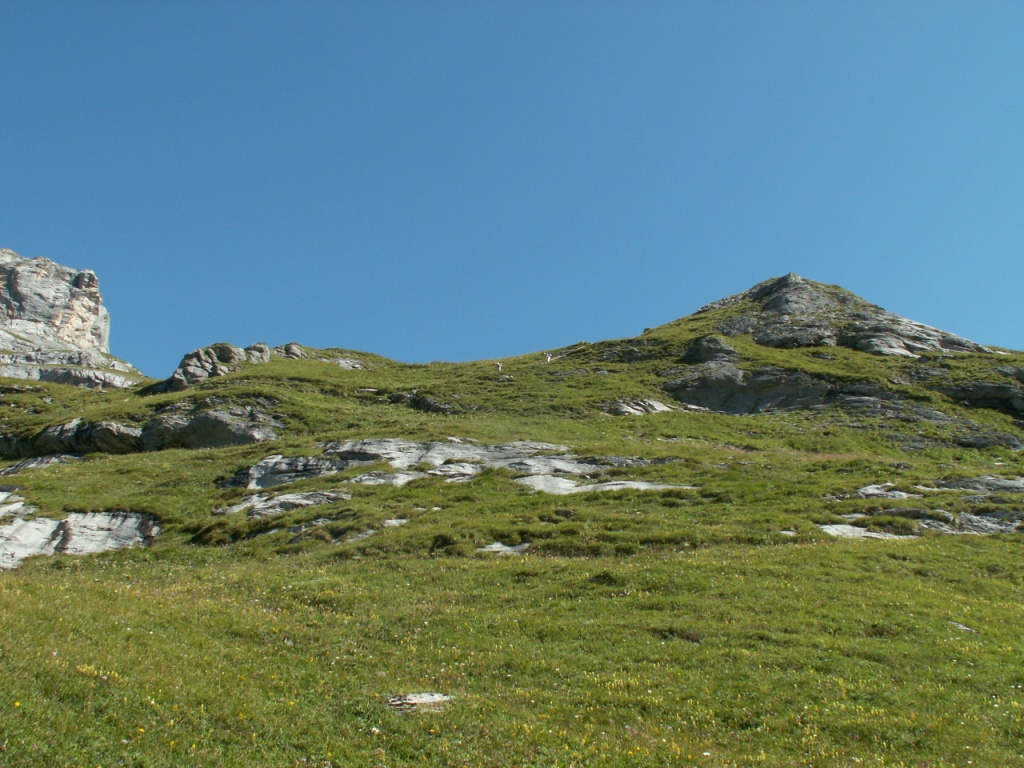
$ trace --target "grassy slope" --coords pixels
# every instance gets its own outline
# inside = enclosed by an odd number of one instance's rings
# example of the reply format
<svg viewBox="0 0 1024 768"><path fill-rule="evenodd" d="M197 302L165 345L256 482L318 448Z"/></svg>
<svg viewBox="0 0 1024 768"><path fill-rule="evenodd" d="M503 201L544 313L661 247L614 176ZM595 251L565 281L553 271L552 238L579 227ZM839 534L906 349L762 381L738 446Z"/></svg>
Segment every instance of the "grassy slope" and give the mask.
<svg viewBox="0 0 1024 768"><path fill-rule="evenodd" d="M713 330L714 316L703 314L655 329L638 339L573 347L548 365L540 354L504 360L504 381L492 363L406 365L343 350L370 363L368 370L345 371L327 362L274 360L176 395L104 394L46 385L4 395L5 430L25 435L74 417L143 422L155 407L186 398L274 399L288 427L277 443L215 450L87 457L83 462L23 473L15 480L41 513L120 509L152 512L167 528L152 548L84 558L39 559L0 575L1 765L423 765L589 765L1024 765L1024 679L1020 671L1024 572L1020 536L844 542L826 538L814 523L842 520L836 515L907 503L826 499L883 480L904 489L945 477L1024 473L1020 456L1005 449L971 450L941 444L954 427L859 418L834 410L741 417L677 412L636 418L608 417L599 407L621 396L666 398L660 384L692 340ZM551 497L532 493L499 471L456 486L429 478L399 489L342 485L349 473L289 486L289 490L346 487L353 500L264 521L210 515L243 491L217 489L215 481L271 453L316 455L323 440L375 437L447 438L562 442L580 455L632 455L673 461L610 475L698 486L695 490ZM913 362L838 350L825 362L808 350L773 350L733 338L748 366L770 364L886 383L906 395L998 431L1020 433L1010 416L960 407L910 382ZM394 714L383 703L389 695L436 690L456 697L443 713ZM945 361L951 378L984 379L996 365L1024 366L1021 356L964 356ZM388 401L388 394L413 390L459 408L457 415L430 414ZM534 544L526 557L495 560L472 551L494 541ZM912 503L956 512L970 509L960 494L941 494ZM411 522L358 541L335 543L396 516ZM907 454L896 437L926 432L934 447ZM334 521L303 537L285 530L325 515ZM996 498L992 506L1019 510L1022 499Z"/></svg>

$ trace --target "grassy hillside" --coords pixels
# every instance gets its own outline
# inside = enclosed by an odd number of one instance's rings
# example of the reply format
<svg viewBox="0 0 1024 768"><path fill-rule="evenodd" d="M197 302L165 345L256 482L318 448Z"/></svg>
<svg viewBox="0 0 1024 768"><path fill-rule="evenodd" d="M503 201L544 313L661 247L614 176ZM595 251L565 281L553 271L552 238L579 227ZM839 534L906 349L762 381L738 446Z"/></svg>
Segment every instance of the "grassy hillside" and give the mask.
<svg viewBox="0 0 1024 768"><path fill-rule="evenodd" d="M174 403L257 405L281 423L278 440L223 448L84 455L79 461L23 471L4 479L43 516L118 510L152 514L164 529L150 547L82 557L29 558L18 570L0 572L0 765L273 766L748 766L911 766L1024 765L1023 535L950 536L920 527L920 520L1024 519L1024 494L918 490L951 479L1024 475L1019 414L950 393L960 384L1010 383L1024 356L1007 350L888 358L842 347L773 348L742 334L727 338L741 370L776 369L886 393L899 408L858 410L841 403L741 416L687 409L636 416L611 416L617 401L650 399L677 406L665 384L696 368L690 350L750 305L740 302L682 319L630 339L588 344L497 361L408 365L349 350L305 350L306 359L273 358L179 392L97 392L41 383L3 382L0 432L23 440L72 419L140 426ZM274 488L271 492L346 491L352 498L263 518L217 512L255 492L222 482L271 454L321 457L326 442L374 438L446 441L452 437L485 445L525 440L557 444L608 466L585 481L639 480L687 487L550 495L522 486L511 469L487 469L465 483L427 475L400 487L353 483L368 471L394 471L384 462ZM387 698L422 691L452 696L439 711L395 712ZM818 526L849 522L897 539L835 540ZM882 482L919 499L862 498L857 489ZM523 555L503 557L477 550L493 543L530 546ZM616 466L604 457L645 458L643 466ZM340 357L366 366L349 370L329 361Z"/></svg>

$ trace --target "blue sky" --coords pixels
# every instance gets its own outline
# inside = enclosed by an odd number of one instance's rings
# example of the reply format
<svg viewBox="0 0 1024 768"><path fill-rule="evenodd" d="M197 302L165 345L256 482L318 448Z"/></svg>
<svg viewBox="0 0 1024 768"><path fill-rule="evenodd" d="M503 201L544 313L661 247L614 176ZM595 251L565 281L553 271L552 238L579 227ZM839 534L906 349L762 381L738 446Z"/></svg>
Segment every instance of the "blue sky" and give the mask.
<svg viewBox="0 0 1024 768"><path fill-rule="evenodd" d="M96 271L112 318L111 350L153 376L167 376L185 352L216 341L346 347L413 362L493 358L639 333L769 277L791 272L847 288L888 309L985 343L1024 349L1024 2L534 2L405 2L0 0L0 169L0 247Z"/></svg>

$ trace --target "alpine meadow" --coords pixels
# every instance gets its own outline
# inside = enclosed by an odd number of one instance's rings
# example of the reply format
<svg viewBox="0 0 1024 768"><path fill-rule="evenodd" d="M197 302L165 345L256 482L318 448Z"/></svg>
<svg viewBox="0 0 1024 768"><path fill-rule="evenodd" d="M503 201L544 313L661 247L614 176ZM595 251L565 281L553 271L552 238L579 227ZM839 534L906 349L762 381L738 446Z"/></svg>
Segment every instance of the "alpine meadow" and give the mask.
<svg viewBox="0 0 1024 768"><path fill-rule="evenodd" d="M95 274L0 250L0 666L0 766L27 766L445 766L453 768L671 766L1024 766L1024 352L991 347L895 315L843 289L790 273L633 336L477 362L408 364L359 350L217 343L188 353L168 380L153 380L108 352L109 319Z"/></svg>

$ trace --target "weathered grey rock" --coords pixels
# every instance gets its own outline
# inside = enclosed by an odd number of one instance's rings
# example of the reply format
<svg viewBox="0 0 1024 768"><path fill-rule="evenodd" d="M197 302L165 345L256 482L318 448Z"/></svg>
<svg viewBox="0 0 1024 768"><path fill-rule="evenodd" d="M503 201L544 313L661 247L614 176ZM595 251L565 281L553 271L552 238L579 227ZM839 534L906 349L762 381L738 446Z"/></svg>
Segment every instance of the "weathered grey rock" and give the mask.
<svg viewBox="0 0 1024 768"><path fill-rule="evenodd" d="M30 352L42 349L61 350L94 350L105 353L109 351L109 315L102 303L97 278L93 272L73 270L41 257L26 259L7 249L0 249L0 331L0 348L21 352Z"/></svg>
<svg viewBox="0 0 1024 768"><path fill-rule="evenodd" d="M275 440L282 425L279 419L267 413L261 408L253 405L224 403L210 408L210 400L194 406L187 403L173 405L158 414L141 429L141 443L145 450L159 450L173 448L195 449L200 448L217 448Z"/></svg>
<svg viewBox="0 0 1024 768"><path fill-rule="evenodd" d="M891 490L895 487L893 483L885 483L881 484L869 485L856 490L854 497L867 499L871 498L894 499L921 498L921 494L914 494L896 490Z"/></svg>
<svg viewBox="0 0 1024 768"><path fill-rule="evenodd" d="M946 522L935 520L921 520L921 527L949 535L986 535L1004 533L1015 533L1021 529L1020 522L1013 520L1005 520L986 515L976 515L969 513L963 513L953 522Z"/></svg>
<svg viewBox="0 0 1024 768"><path fill-rule="evenodd" d="M261 518L275 516L292 510L325 505L351 499L351 494L340 492L332 492L312 491L312 492L284 494L273 496L266 494L256 494L248 497L240 503L217 511L213 514L223 515L246 511L249 518Z"/></svg>
<svg viewBox="0 0 1024 768"><path fill-rule="evenodd" d="M414 480L427 477L426 473L410 471L404 471L392 473L379 471L362 474L352 479L351 482L366 485L375 485L397 487L401 487L406 485Z"/></svg>
<svg viewBox="0 0 1024 768"><path fill-rule="evenodd" d="M422 693L406 694L389 698L387 703L390 709L406 712L421 710L439 710L452 698L448 695L429 692L431 693Z"/></svg>
<svg viewBox="0 0 1024 768"><path fill-rule="evenodd" d="M282 349L283 357L297 359L304 358L306 355L301 345L293 342L285 345Z"/></svg>
<svg viewBox="0 0 1024 768"><path fill-rule="evenodd" d="M36 508L26 502L25 498L12 491L0 491L0 518L14 516L19 517L30 514L36 511Z"/></svg>
<svg viewBox="0 0 1024 768"><path fill-rule="evenodd" d="M352 370L365 369L365 365L361 360L339 357L326 359L326 361L334 364L345 370Z"/></svg>
<svg viewBox="0 0 1024 768"><path fill-rule="evenodd" d="M913 536L902 536L886 532L874 531L848 524L830 524L818 526L821 530L830 535L838 538L861 539L898 539L913 538Z"/></svg>
<svg viewBox="0 0 1024 768"><path fill-rule="evenodd" d="M1024 450L1024 441L1018 435L975 428L966 433L954 437L954 443L959 446L978 449L985 449L995 447L1005 447L1015 451Z"/></svg>
<svg viewBox="0 0 1024 768"><path fill-rule="evenodd" d="M516 479L516 482L538 491L556 495L566 495L579 493L630 490L650 491L667 490L693 490L694 486L663 484L640 481L612 481L587 484L580 484L568 478L548 475L535 475Z"/></svg>
<svg viewBox="0 0 1024 768"><path fill-rule="evenodd" d="M23 460L0 470L0 476L10 476L27 469L33 469L44 468L55 464L68 463L73 461L77 461L79 457L65 454L58 454L32 458Z"/></svg>
<svg viewBox="0 0 1024 768"><path fill-rule="evenodd" d="M839 345L879 355L918 357L926 353L943 352L955 353L984 352L988 350L976 343L958 336L915 322L874 307L871 311L852 313L838 339Z"/></svg>
<svg viewBox="0 0 1024 768"><path fill-rule="evenodd" d="M1006 383L969 381L955 384L934 387L934 389L948 396L959 403L971 407L978 407L994 409L1018 416L1024 416L1024 386L1015 382Z"/></svg>
<svg viewBox="0 0 1024 768"><path fill-rule="evenodd" d="M271 350L265 343L259 342L244 349L247 362L254 364L266 363L270 361L271 357Z"/></svg>
<svg viewBox="0 0 1024 768"><path fill-rule="evenodd" d="M710 362L733 362L739 360L739 353L722 338L718 336L710 335L696 340L682 357L683 362L694 364Z"/></svg>
<svg viewBox="0 0 1024 768"><path fill-rule="evenodd" d="M60 553L74 555L90 554L133 546L148 545L161 530L157 521L149 515L129 512L103 512L99 513L72 513L64 520L53 520L45 518L21 519L0 527L0 568L15 568L26 558L35 555L50 555Z"/></svg>
<svg viewBox="0 0 1024 768"><path fill-rule="evenodd" d="M976 491L988 494L999 493L1024 493L1024 477L1012 478L1004 478L992 475L975 478L964 478L939 482L935 484L937 489L966 490Z"/></svg>
<svg viewBox="0 0 1024 768"><path fill-rule="evenodd" d="M172 375L156 387L157 391L181 391L210 378L223 376L240 370L245 364L260 364L269 362L273 352L282 354L279 347L272 351L266 343L258 342L243 349L229 343L221 342L195 350L185 355Z"/></svg>
<svg viewBox="0 0 1024 768"><path fill-rule="evenodd" d="M615 415L645 415L654 413L669 412L675 409L671 407L653 399L628 398L624 398L614 402L606 409L608 413Z"/></svg>
<svg viewBox="0 0 1024 768"><path fill-rule="evenodd" d="M221 485L263 488L307 478L334 474L347 468L385 462L400 471L394 473L375 471L354 478L351 483L399 486L426 476L443 477L448 482L466 482L486 468L499 468L533 476L560 474L587 476L599 475L611 469L647 466L658 461L627 457L580 458L567 453L544 455L551 451L566 451L565 446L524 441L495 445L484 445L451 437L448 442L418 442L401 439L371 439L322 444L326 458L270 456L250 468L242 470ZM597 491L627 486L630 481L603 484ZM655 484L635 483L633 487L656 488ZM431 467L422 472L419 467Z"/></svg>
<svg viewBox="0 0 1024 768"><path fill-rule="evenodd" d="M371 463L302 456L286 457L279 455L273 455L265 458L252 467L241 470L230 478L220 483L220 487L267 488L307 479L335 474L352 466Z"/></svg>
<svg viewBox="0 0 1024 768"><path fill-rule="evenodd" d="M0 249L0 377L42 381L105 389L133 387L143 376L131 366L109 355L109 315L103 306L95 273L73 270L43 258L24 258L7 249Z"/></svg>
<svg viewBox="0 0 1024 768"><path fill-rule="evenodd" d="M67 423L46 428L35 436L24 446L22 455L81 454L96 452L115 454L133 453L142 450L141 429L112 422L84 422L79 418Z"/></svg>
<svg viewBox="0 0 1024 768"><path fill-rule="evenodd" d="M198 349L185 355L170 378L165 381L162 388L166 391L180 391L192 386L208 378L226 375L237 370L241 363L247 360L246 353L243 349L228 343L217 343L210 346Z"/></svg>
<svg viewBox="0 0 1024 768"><path fill-rule="evenodd" d="M733 414L750 413L812 407L824 404L836 393L836 388L828 382L800 371L792 371L768 366L746 372L727 362L711 362L693 367L683 375L666 383L665 388L674 398L685 404Z"/></svg>
<svg viewBox="0 0 1024 768"><path fill-rule="evenodd" d="M747 291L702 307L698 313L745 304L747 309L723 321L719 329L727 336L750 334L759 345L782 348L825 346L842 346L875 354L915 357L931 352L963 353L987 351L984 347L961 337L901 317L869 303L842 289L810 281L793 274L763 282Z"/></svg>
<svg viewBox="0 0 1024 768"><path fill-rule="evenodd" d="M159 413L141 428L112 422L84 422L80 419L46 428L31 438L21 439L10 436L0 436L0 456L7 458L40 457L55 454L83 454L96 452L112 454L119 454L175 448L217 448L276 439L281 422L257 406L222 402L211 399L197 405L181 403L170 406Z"/></svg>
<svg viewBox="0 0 1024 768"><path fill-rule="evenodd" d="M420 442L397 439L372 439L323 444L324 454L351 461L371 462L384 461L396 469L406 469L423 464L437 468L444 464L457 462L498 467L508 467L515 462L548 452L565 452L567 447L546 443L522 441L497 445L483 445L452 441L442 442Z"/></svg>
<svg viewBox="0 0 1024 768"><path fill-rule="evenodd" d="M524 554L531 545L527 542L512 546L506 545L500 542L493 542L492 544L475 549L476 552L495 554L501 556L511 556Z"/></svg>

